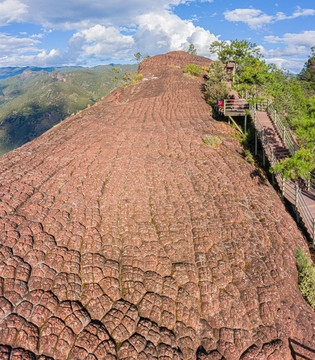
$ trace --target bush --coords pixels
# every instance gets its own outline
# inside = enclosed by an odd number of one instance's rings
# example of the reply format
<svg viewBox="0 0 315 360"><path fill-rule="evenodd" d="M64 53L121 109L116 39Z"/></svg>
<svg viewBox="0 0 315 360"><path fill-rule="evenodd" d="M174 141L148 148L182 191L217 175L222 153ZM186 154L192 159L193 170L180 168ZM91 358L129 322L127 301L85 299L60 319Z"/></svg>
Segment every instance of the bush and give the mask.
<svg viewBox="0 0 315 360"><path fill-rule="evenodd" d="M197 65L195 64L187 64L184 69L184 73L186 73L191 76L200 76L202 72L201 68Z"/></svg>
<svg viewBox="0 0 315 360"><path fill-rule="evenodd" d="M216 146L214 145L219 145L223 142L222 141L219 137L214 136L210 136L210 135L206 137L203 141L204 143L212 148Z"/></svg>
<svg viewBox="0 0 315 360"><path fill-rule="evenodd" d="M299 276L299 288L301 293L305 298L313 309L315 310L315 267L305 253L301 248L297 248L295 258L296 256L297 265Z"/></svg>
<svg viewBox="0 0 315 360"><path fill-rule="evenodd" d="M125 72L122 77L123 85L124 86L126 87L127 86L133 85L142 80L143 79L143 75L142 74L138 74L133 72Z"/></svg>

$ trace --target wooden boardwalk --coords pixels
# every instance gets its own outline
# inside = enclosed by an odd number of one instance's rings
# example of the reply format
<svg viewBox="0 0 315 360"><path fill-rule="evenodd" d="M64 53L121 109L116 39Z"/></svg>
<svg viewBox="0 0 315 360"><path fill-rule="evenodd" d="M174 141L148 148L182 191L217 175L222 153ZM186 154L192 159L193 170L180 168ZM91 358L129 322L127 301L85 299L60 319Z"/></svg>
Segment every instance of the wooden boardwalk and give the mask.
<svg viewBox="0 0 315 360"><path fill-rule="evenodd" d="M289 181L284 182L279 176L277 180L282 190L283 196L295 207L297 212L300 216L312 238L314 243L315 240L315 195L309 191L305 190L305 184L300 181L293 182ZM261 134L262 140L269 162L273 164L291 156L290 152L283 139L276 125L267 111L256 111L256 128Z"/></svg>
<svg viewBox="0 0 315 360"><path fill-rule="evenodd" d="M268 104L260 105L260 110L250 106L245 99L224 99L224 106L215 106L215 110L221 114L228 117L234 122L232 116L244 116L244 130L246 133L246 123L247 115L250 111L256 131L256 141L255 152L257 156L257 136L260 136L264 151L263 158L265 163L265 157L267 157L271 166L280 161L291 156L296 151L297 147L289 132L284 126L272 106ZM276 174L275 177L282 191L283 197L287 199L293 206L297 214L297 219L302 220L314 243L315 243L315 194L310 191L309 187L303 179L299 179L295 181L285 181L280 174ZM238 128L242 132L238 125L235 123Z"/></svg>

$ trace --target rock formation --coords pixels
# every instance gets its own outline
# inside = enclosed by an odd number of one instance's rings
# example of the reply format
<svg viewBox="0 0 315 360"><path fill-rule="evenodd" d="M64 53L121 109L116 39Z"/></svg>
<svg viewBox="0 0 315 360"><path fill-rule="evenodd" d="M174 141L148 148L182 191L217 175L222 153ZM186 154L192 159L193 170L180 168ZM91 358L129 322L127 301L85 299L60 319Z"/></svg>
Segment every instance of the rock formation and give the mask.
<svg viewBox="0 0 315 360"><path fill-rule="evenodd" d="M242 148L229 126L214 120L201 92L202 78L190 78L183 73L183 68L188 62L208 66L211 60L182 52L174 52L144 60L140 67L144 79L136 85L116 90L94 106L67 119L38 138L0 158L0 359L135 359L282 360L291 359L294 348L311 358L314 335L315 315L299 293L294 253L297 245L307 250L306 242L275 191L268 182L242 155ZM204 141L207 137L215 140L210 147Z"/></svg>

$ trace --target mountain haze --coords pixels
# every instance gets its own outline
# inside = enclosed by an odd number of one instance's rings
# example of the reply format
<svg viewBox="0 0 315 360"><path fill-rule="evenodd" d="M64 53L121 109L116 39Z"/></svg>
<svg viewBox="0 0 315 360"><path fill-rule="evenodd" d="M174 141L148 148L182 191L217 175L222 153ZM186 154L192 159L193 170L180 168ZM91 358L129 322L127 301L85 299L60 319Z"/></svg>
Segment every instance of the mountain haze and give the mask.
<svg viewBox="0 0 315 360"><path fill-rule="evenodd" d="M306 358L311 358L314 336L315 315L298 290L295 256L296 245L308 251L307 243L276 192L260 172L243 157L243 149L230 126L214 119L201 91L204 82L202 77L191 78L182 72L186 64L192 63L207 67L212 60L178 51L153 57L142 62L139 69L144 79L133 86L117 89L93 106L69 117L36 139L2 156L0 164L0 359L52 360L76 359L215 360L292 360L292 347Z"/></svg>

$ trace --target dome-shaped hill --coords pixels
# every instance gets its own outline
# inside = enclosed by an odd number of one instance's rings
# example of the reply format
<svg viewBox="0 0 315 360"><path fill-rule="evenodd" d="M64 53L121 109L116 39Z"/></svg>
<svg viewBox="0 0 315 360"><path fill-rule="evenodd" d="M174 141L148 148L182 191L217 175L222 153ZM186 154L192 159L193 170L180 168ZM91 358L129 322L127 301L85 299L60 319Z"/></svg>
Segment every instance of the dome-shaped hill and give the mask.
<svg viewBox="0 0 315 360"><path fill-rule="evenodd" d="M288 360L292 358L289 343L310 358L315 315L299 293L294 255L296 246L306 248L305 240L274 190L242 156L242 148L227 125L214 120L201 92L202 78L190 78L183 74L183 68L188 62L207 66L211 60L176 51L145 60L139 68L145 78L135 85L115 91L96 105L69 118L40 137L0 158L0 358L47 359L227 359Z"/></svg>

